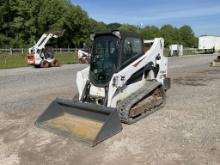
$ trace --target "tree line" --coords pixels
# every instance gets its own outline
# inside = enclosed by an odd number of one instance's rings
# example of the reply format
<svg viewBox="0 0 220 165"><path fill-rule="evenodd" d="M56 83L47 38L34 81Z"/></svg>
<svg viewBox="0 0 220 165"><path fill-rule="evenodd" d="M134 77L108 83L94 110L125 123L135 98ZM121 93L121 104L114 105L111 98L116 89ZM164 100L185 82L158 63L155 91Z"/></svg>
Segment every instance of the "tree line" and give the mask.
<svg viewBox="0 0 220 165"><path fill-rule="evenodd" d="M92 32L99 31L103 31L116 29L141 33L145 39L152 39L156 37L163 37L165 40L165 46L178 43L182 44L186 47L197 47L197 40L191 27L186 25L179 28L174 27L171 25L165 25L160 28L153 26L138 27L133 25L116 23L107 24L95 20L89 17L86 11L85 11L79 6L74 4L69 0L0 0L0 48L19 47L29 47L35 43L43 33L48 32L59 31L64 29L66 30L63 37L57 40L52 40L51 44L54 47L82 47L84 43L89 43L89 36Z"/></svg>

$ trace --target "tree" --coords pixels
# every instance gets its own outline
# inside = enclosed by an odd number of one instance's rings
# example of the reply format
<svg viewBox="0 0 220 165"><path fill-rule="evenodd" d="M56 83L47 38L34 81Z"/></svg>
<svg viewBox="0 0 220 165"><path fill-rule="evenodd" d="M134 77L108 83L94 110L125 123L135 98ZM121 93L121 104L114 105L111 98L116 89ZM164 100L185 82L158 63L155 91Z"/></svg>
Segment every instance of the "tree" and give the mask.
<svg viewBox="0 0 220 165"><path fill-rule="evenodd" d="M92 33L99 31L103 31L107 30L107 27L105 23L103 22L98 22L95 20L91 18L89 20L89 25L88 29L89 27L89 32Z"/></svg>
<svg viewBox="0 0 220 165"><path fill-rule="evenodd" d="M60 28L63 28L64 22L64 16L67 11L68 13L68 6L65 1L57 0L44 0L42 4L41 3L40 11L38 15L39 33L41 34L45 32L46 31L53 31L60 30Z"/></svg>
<svg viewBox="0 0 220 165"><path fill-rule="evenodd" d="M116 30L120 28L121 26L121 24L119 23L111 23L107 25L107 28L110 30Z"/></svg>
<svg viewBox="0 0 220 165"><path fill-rule="evenodd" d="M180 38L181 43L185 46L183 47L198 47L198 42L196 37L195 36L193 31L190 26L186 25L182 26L179 30Z"/></svg>
<svg viewBox="0 0 220 165"><path fill-rule="evenodd" d="M165 45L166 47L172 44L176 44L180 43L180 37L178 29L174 27L171 25L165 25L161 27L160 32L159 34L161 34L159 35L165 39Z"/></svg>
<svg viewBox="0 0 220 165"><path fill-rule="evenodd" d="M12 46L20 47L24 47L35 41L36 39L37 34L38 30L38 21L37 23L38 14L40 10L40 6L42 2L42 0L37 1L21 0L15 0L13 1L9 1L11 2L10 5L11 9L13 12L14 13L12 21L10 23L10 27L13 32L13 36L12 34L13 39L11 43Z"/></svg>
<svg viewBox="0 0 220 165"><path fill-rule="evenodd" d="M82 46L85 41L88 38L89 34L89 19L87 13L80 8L82 7L78 6L70 5L64 16L64 27L66 30L65 36L62 38L66 38L66 46L68 45L72 47L78 47Z"/></svg>
<svg viewBox="0 0 220 165"><path fill-rule="evenodd" d="M157 27L153 26L148 26L144 27L144 28L140 30L141 35L145 38L143 39L153 39L157 37L159 37L159 29Z"/></svg>
<svg viewBox="0 0 220 165"><path fill-rule="evenodd" d="M135 26L134 25L126 24L122 24L119 28L119 30L131 32L138 32L139 29Z"/></svg>
<svg viewBox="0 0 220 165"><path fill-rule="evenodd" d="M9 47L10 45L10 43L12 39L11 35L13 34L13 33L10 27L10 22L12 21L14 13L13 12L10 7L11 5L10 6L10 1L8 0L0 0L0 25L1 23L0 30L0 48L3 44L5 47Z"/></svg>

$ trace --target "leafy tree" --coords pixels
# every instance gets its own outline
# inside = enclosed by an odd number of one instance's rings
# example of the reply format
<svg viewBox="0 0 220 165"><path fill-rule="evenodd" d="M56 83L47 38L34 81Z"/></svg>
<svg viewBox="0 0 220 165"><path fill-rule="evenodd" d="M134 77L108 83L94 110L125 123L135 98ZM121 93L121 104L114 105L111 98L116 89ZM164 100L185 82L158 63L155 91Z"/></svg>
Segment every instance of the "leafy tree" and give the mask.
<svg viewBox="0 0 220 165"><path fill-rule="evenodd" d="M88 29L89 27L89 32L92 33L96 32L97 31L103 31L107 30L107 27L105 23L103 22L98 22L95 20L91 18L89 20L89 25Z"/></svg>
<svg viewBox="0 0 220 165"><path fill-rule="evenodd" d="M65 13L68 12L67 7L65 4L65 1L57 0L44 0L40 8L41 8L39 14L38 13L38 18L39 30L40 34L44 33L46 31L51 31L60 30L60 28L62 28L64 23L64 19L63 18Z"/></svg>
<svg viewBox="0 0 220 165"><path fill-rule="evenodd" d="M89 24L89 19L87 13L80 8L80 6L76 6L70 5L72 6L69 6L68 10L65 14L64 19L64 27L66 30L65 37L62 38L67 38L67 44L71 46L76 47L82 46L84 41L88 38L89 34L89 28L88 30Z"/></svg>
<svg viewBox="0 0 220 165"><path fill-rule="evenodd" d="M180 41L180 37L178 29L174 27L171 25L164 25L162 28L161 26L160 33L159 32L160 36L164 38L165 40L165 45L166 47L172 44L178 44Z"/></svg>
<svg viewBox="0 0 220 165"><path fill-rule="evenodd" d="M10 7L10 1L8 0L0 0L0 25L1 23L0 30L0 46L3 45L6 47L8 47L10 45L10 41L13 39L9 36L11 36L12 32L10 28L10 23L12 20L13 16L13 12Z"/></svg>
<svg viewBox="0 0 220 165"><path fill-rule="evenodd" d="M131 32L138 32L139 28L138 30L137 26L132 25L128 24L122 24L119 28L119 30Z"/></svg>
<svg viewBox="0 0 220 165"><path fill-rule="evenodd" d="M119 23L111 23L107 25L107 28L110 30L116 30L120 28L121 26L121 24Z"/></svg>
<svg viewBox="0 0 220 165"><path fill-rule="evenodd" d="M158 37L159 37L159 29L157 27L153 26L148 26L144 27L144 28L140 30L141 35L145 38L143 39L152 39Z"/></svg>
<svg viewBox="0 0 220 165"><path fill-rule="evenodd" d="M190 26L186 25L184 26L183 26L179 29L180 39L181 43L185 46L183 47L197 47L198 45L198 41L194 34L194 33Z"/></svg>

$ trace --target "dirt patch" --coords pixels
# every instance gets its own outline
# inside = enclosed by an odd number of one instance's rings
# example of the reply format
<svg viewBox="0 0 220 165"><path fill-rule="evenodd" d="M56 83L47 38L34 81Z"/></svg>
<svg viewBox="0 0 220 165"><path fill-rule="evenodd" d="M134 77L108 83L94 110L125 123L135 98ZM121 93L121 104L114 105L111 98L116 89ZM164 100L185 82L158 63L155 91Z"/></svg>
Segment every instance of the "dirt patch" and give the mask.
<svg viewBox="0 0 220 165"><path fill-rule="evenodd" d="M207 70L196 72L190 73L192 74L187 76L181 77L180 77L173 79L173 82L177 84L183 85L194 86L207 86L208 84L208 82L215 80L219 80L220 78L220 69L207 69Z"/></svg>
<svg viewBox="0 0 220 165"><path fill-rule="evenodd" d="M182 77L174 79L173 78L173 82L177 84L183 85L196 86L207 86L207 84L205 83L207 80L203 78L193 77Z"/></svg>
<svg viewBox="0 0 220 165"><path fill-rule="evenodd" d="M196 73L203 74L220 74L220 68L213 68L215 69L210 69L199 72Z"/></svg>

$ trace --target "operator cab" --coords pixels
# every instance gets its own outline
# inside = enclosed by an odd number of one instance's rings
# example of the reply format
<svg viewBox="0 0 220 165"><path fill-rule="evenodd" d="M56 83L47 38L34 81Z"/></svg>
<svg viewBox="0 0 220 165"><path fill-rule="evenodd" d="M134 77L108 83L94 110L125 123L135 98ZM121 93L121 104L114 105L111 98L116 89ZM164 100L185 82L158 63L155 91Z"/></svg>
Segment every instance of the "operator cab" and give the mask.
<svg viewBox="0 0 220 165"><path fill-rule="evenodd" d="M130 32L125 32L119 31L113 30L115 31L108 32L96 33L91 35L91 39L93 40L93 46L91 55L90 70L90 79L93 84L98 87L103 87L107 86L111 79L113 74L116 73L121 70L127 66L135 60L144 54L144 49L143 40L141 36L139 34Z"/></svg>

